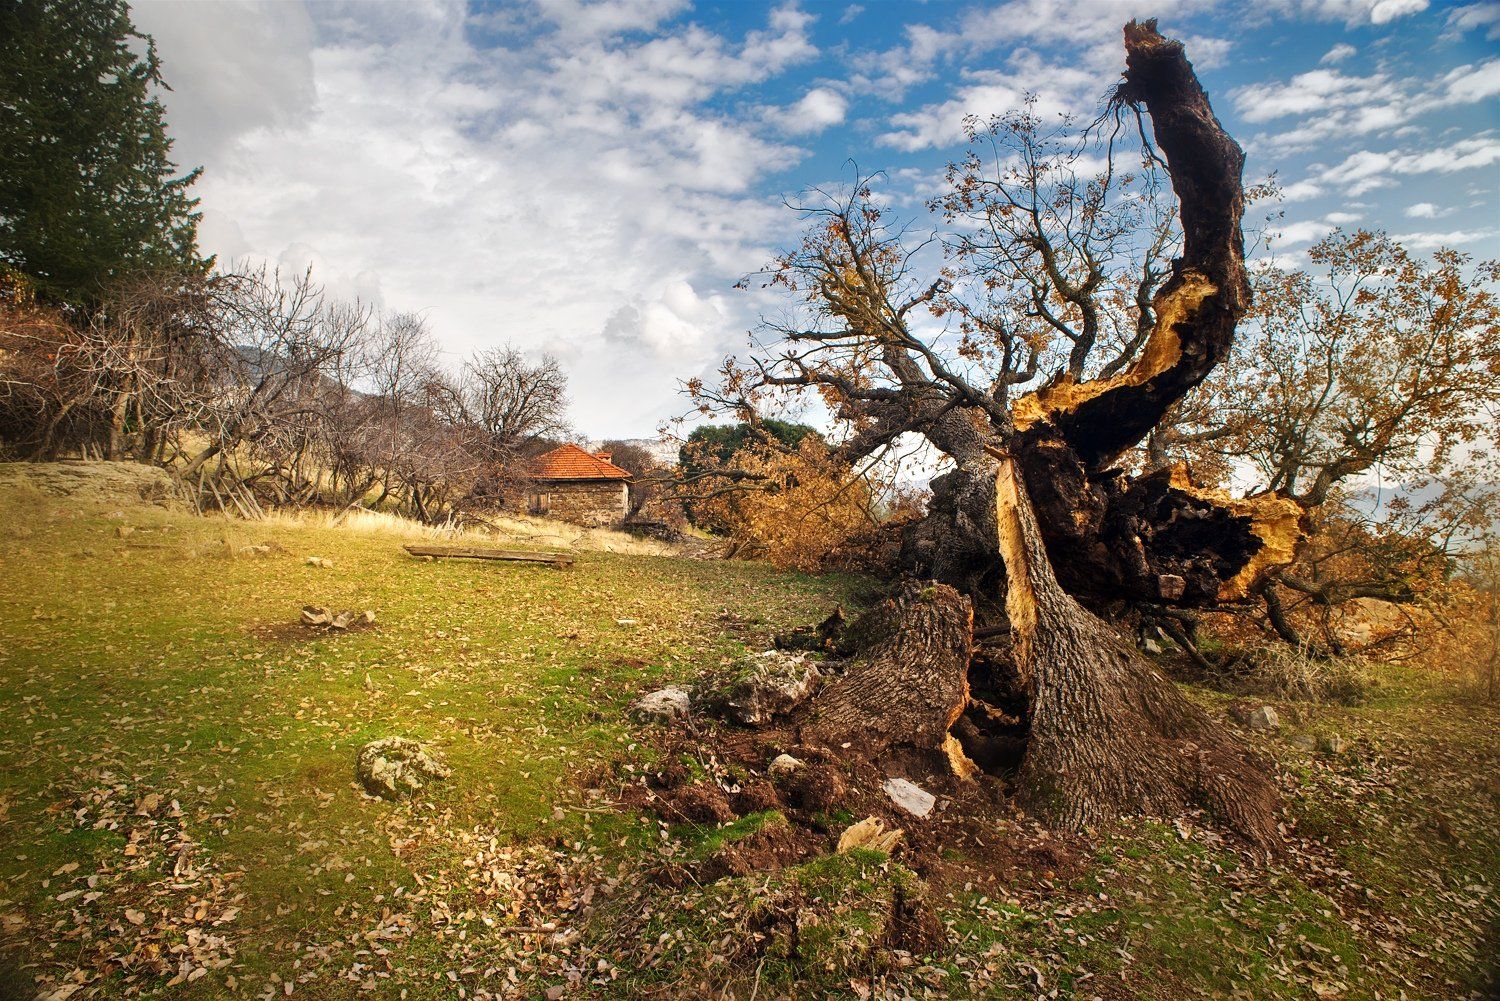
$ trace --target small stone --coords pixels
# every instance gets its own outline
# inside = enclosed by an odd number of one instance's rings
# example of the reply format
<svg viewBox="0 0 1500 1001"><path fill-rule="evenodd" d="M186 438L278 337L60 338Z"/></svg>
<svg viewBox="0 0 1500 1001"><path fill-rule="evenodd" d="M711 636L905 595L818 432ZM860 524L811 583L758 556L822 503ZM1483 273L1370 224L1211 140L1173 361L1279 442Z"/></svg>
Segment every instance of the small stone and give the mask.
<svg viewBox="0 0 1500 1001"><path fill-rule="evenodd" d="M639 624L637 619L623 618L614 620L616 625L622 627L633 627Z"/></svg>
<svg viewBox="0 0 1500 1001"><path fill-rule="evenodd" d="M373 625L376 620L376 615L373 610L365 610L360 613L359 620L361 624L368 626Z"/></svg>
<svg viewBox="0 0 1500 1001"><path fill-rule="evenodd" d="M670 686L643 696L632 705L630 713L634 718L645 721L663 721L685 717L689 714L691 706L690 694L685 690L676 686Z"/></svg>
<svg viewBox="0 0 1500 1001"><path fill-rule="evenodd" d="M768 768L768 774L774 778L791 774L804 767L804 762L787 753L782 753L772 760Z"/></svg>
<svg viewBox="0 0 1500 1001"><path fill-rule="evenodd" d="M120 538L124 538L135 532L135 527L128 525L120 525L116 527L116 535Z"/></svg>
<svg viewBox="0 0 1500 1001"><path fill-rule="evenodd" d="M1303 733L1299 733L1290 738L1290 743L1294 746L1306 750L1314 750L1317 746L1317 741L1311 734Z"/></svg>
<svg viewBox="0 0 1500 1001"><path fill-rule="evenodd" d="M306 561L307 565L321 568L330 569L333 567L332 561L316 556L309 556Z"/></svg>
<svg viewBox="0 0 1500 1001"><path fill-rule="evenodd" d="M1228 714L1235 722L1254 730L1273 730L1279 727L1280 722L1275 709L1267 705L1256 706L1248 703L1238 702L1228 707Z"/></svg>
<svg viewBox="0 0 1500 1001"><path fill-rule="evenodd" d="M1261 706L1251 712L1246 724L1252 729L1269 731L1279 728L1279 719L1275 709L1269 706Z"/></svg>
<svg viewBox="0 0 1500 1001"><path fill-rule="evenodd" d="M336 614L328 624L331 629L338 630L347 630L357 620L357 613L350 611L346 611Z"/></svg>
<svg viewBox="0 0 1500 1001"><path fill-rule="evenodd" d="M301 623L308 626L325 626L330 624L333 620L327 609L320 606L306 605L301 612Z"/></svg>
<svg viewBox="0 0 1500 1001"><path fill-rule="evenodd" d="M1331 734L1322 737L1318 740L1317 749L1325 753L1335 755L1342 753L1346 748L1346 743L1344 739L1336 734Z"/></svg>
<svg viewBox="0 0 1500 1001"><path fill-rule="evenodd" d="M388 737L368 743L359 752L356 765L357 776L366 790L373 795L389 799L403 799L422 789L431 781L448 777L450 770L434 752L429 752L420 742L400 737Z"/></svg>
<svg viewBox="0 0 1500 1001"><path fill-rule="evenodd" d="M881 787L896 805L913 816L924 818L930 815L936 803L936 797L904 778L888 778Z"/></svg>

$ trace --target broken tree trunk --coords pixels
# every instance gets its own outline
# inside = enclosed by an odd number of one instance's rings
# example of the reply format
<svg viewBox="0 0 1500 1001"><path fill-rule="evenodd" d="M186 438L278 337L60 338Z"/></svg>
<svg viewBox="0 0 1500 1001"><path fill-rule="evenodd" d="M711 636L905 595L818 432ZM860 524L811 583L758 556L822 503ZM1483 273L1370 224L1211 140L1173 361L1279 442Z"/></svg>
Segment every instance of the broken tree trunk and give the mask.
<svg viewBox="0 0 1500 1001"><path fill-rule="evenodd" d="M968 674L972 636L971 602L947 585L907 580L894 595L870 610L851 626L847 635L859 651L845 673L825 687L813 700L804 729L805 736L831 747L854 743L862 755L872 757L896 745L943 753L954 773L967 778L976 770L949 731L969 701Z"/></svg>
<svg viewBox="0 0 1500 1001"><path fill-rule="evenodd" d="M1034 690L1027 747L1019 777L1020 796L1029 809L1062 830L1080 830L1131 812L1170 817L1196 805L1264 851L1273 851L1280 842L1276 814L1280 799L1267 773L1114 630L1085 609L1063 590L1052 571L1017 462L1004 456L996 473L996 508L1000 550L1007 568L1006 604L1018 667Z"/></svg>
<svg viewBox="0 0 1500 1001"><path fill-rule="evenodd" d="M443 546L420 544L408 544L403 547L410 555L423 557L530 562L546 563L560 567L572 567L575 558L570 553L509 550L483 547Z"/></svg>

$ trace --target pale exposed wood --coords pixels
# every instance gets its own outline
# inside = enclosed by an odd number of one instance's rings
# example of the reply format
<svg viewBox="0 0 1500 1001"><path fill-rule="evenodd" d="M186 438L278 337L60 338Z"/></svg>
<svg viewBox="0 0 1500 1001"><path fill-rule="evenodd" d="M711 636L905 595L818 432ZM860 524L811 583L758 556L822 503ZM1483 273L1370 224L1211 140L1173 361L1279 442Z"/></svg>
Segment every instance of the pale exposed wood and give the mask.
<svg viewBox="0 0 1500 1001"><path fill-rule="evenodd" d="M482 547L410 544L403 546L410 555L426 557L545 563L561 567L571 567L575 561L573 555L568 553L512 550Z"/></svg>

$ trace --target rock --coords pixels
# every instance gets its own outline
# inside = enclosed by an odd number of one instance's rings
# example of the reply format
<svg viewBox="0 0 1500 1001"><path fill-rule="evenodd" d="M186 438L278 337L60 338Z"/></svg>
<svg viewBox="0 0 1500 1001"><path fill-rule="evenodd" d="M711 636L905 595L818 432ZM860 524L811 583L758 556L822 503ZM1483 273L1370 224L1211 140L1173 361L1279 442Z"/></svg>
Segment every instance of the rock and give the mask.
<svg viewBox="0 0 1500 1001"><path fill-rule="evenodd" d="M691 707L691 697L687 691L677 686L669 686L639 698L631 707L630 713L634 718L648 722L663 721L685 717L689 714Z"/></svg>
<svg viewBox="0 0 1500 1001"><path fill-rule="evenodd" d="M135 530L134 526L127 525L120 525L116 527L116 537L123 538L130 536Z"/></svg>
<svg viewBox="0 0 1500 1001"><path fill-rule="evenodd" d="M357 613L350 611L344 611L335 615L329 623L330 628L336 630L347 630L350 626L354 624L357 618Z"/></svg>
<svg viewBox="0 0 1500 1001"><path fill-rule="evenodd" d="M1336 733L1319 737L1317 744L1317 749L1325 753L1335 755L1342 753L1347 747L1345 740Z"/></svg>
<svg viewBox="0 0 1500 1001"><path fill-rule="evenodd" d="M913 816L924 818L930 815L936 803L936 797L904 778L888 778L881 787L896 805Z"/></svg>
<svg viewBox="0 0 1500 1001"><path fill-rule="evenodd" d="M317 556L309 556L306 560L306 565L322 568L333 569L333 562Z"/></svg>
<svg viewBox="0 0 1500 1001"><path fill-rule="evenodd" d="M905 833L900 829L886 830L882 822L877 818L872 816L852 825L841 834L837 847L837 853L843 853L857 849L869 850L890 854Z"/></svg>
<svg viewBox="0 0 1500 1001"><path fill-rule="evenodd" d="M1228 715L1236 722L1251 729L1267 731L1277 729L1280 723L1276 710L1268 705L1255 706L1248 703L1239 702L1228 706Z"/></svg>
<svg viewBox="0 0 1500 1001"><path fill-rule="evenodd" d="M388 799L403 799L424 788L429 782L448 777L450 770L434 752L429 752L420 742L400 737L389 737L370 742L361 749L357 758L356 773L363 787L373 795Z"/></svg>
<svg viewBox="0 0 1500 1001"><path fill-rule="evenodd" d="M1269 706L1261 706L1251 712L1246 724L1252 729L1268 731L1277 729L1279 725L1279 719L1275 709Z"/></svg>
<svg viewBox="0 0 1500 1001"><path fill-rule="evenodd" d="M1317 746L1317 741L1311 734L1303 733L1299 733L1290 738L1290 743L1294 746L1306 750L1314 750Z"/></svg>
<svg viewBox="0 0 1500 1001"><path fill-rule="evenodd" d="M768 774L774 778L778 778L791 774L804 767L804 762L786 753L782 753L772 760L768 768Z"/></svg>
<svg viewBox="0 0 1500 1001"><path fill-rule="evenodd" d="M301 615L302 624L308 626L328 626L334 619L325 607L308 605L302 608Z"/></svg>
<svg viewBox="0 0 1500 1001"><path fill-rule="evenodd" d="M771 722L774 717L789 712L814 693L822 676L817 663L809 659L806 654L777 650L769 650L746 658L730 672L713 675L698 686L697 698L704 710L747 726L761 726Z"/></svg>
<svg viewBox="0 0 1500 1001"><path fill-rule="evenodd" d="M622 627L633 627L638 625L638 620L629 618L624 618L620 619L615 619L615 625Z"/></svg>

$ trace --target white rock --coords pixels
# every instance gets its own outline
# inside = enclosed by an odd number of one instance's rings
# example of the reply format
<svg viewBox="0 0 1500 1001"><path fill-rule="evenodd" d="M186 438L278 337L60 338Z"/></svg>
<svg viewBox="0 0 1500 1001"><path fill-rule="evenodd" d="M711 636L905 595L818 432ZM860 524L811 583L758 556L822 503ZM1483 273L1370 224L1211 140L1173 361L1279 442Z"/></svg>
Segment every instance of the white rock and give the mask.
<svg viewBox="0 0 1500 1001"><path fill-rule="evenodd" d="M916 817L925 818L931 813L936 803L936 797L904 778L888 778L881 787L897 806Z"/></svg>
<svg viewBox="0 0 1500 1001"><path fill-rule="evenodd" d="M450 771L438 755L416 741L398 737L391 737L370 742L361 749L357 758L356 773L362 785L373 795L389 799L403 799L422 789L431 781L448 777Z"/></svg>
<svg viewBox="0 0 1500 1001"><path fill-rule="evenodd" d="M762 726L791 711L812 695L823 678L818 665L804 654L773 649L747 657L726 674L717 674L700 683L696 696L702 710L747 726Z"/></svg>
<svg viewBox="0 0 1500 1001"><path fill-rule="evenodd" d="M768 768L768 773L773 777L779 777L791 774L804 767L804 762L786 753L782 753L772 760Z"/></svg>
<svg viewBox="0 0 1500 1001"><path fill-rule="evenodd" d="M630 712L635 718L650 721L662 721L685 717L690 713L690 695L686 690L675 686L670 686L643 696L632 705Z"/></svg>

